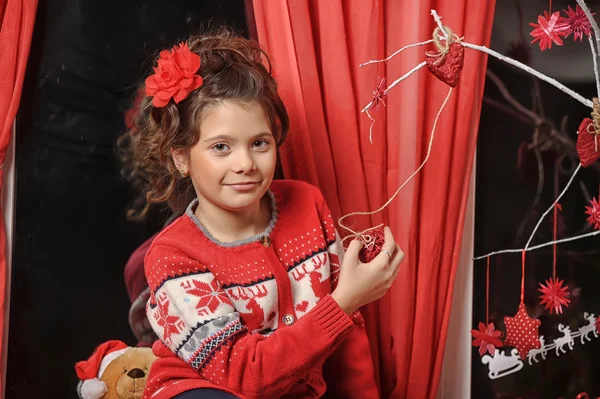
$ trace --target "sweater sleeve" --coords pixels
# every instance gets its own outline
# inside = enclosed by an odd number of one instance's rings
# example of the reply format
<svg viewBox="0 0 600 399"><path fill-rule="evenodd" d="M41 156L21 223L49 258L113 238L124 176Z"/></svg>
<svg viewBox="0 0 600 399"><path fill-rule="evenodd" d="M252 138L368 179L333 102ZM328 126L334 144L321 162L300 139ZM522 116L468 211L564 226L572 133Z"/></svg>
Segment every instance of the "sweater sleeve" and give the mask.
<svg viewBox="0 0 600 399"><path fill-rule="evenodd" d="M335 397L352 399L356 398L375 399L380 397L376 383L370 347L363 318L358 310L350 314L355 326L326 361L324 365L324 377L326 381L328 397ZM337 285L341 264L343 263L344 251L339 234L336 230L332 216L322 194L318 200L320 216L324 232L330 244L328 250L330 260L332 287L332 292Z"/></svg>
<svg viewBox="0 0 600 399"><path fill-rule="evenodd" d="M355 326L342 342L328 358L324 365L324 378L327 384L327 393L329 397L355 399L353 398L375 399L380 398L376 382L369 341L366 333L365 324L361 312L357 310L351 316ZM338 238L335 244L330 247L330 259L338 260L341 265L344 251ZM338 283L334 281L334 286Z"/></svg>
<svg viewBox="0 0 600 399"><path fill-rule="evenodd" d="M280 396L316 365L324 361L353 327L352 321L329 295L323 299L310 311L291 326L281 326L269 336L249 332L232 303L212 273L205 267L192 259L183 259L184 254L174 253L175 249L167 245L155 245L146 256L146 273L149 278L151 297L148 303L147 312L152 327L162 342L172 353L185 361L203 377L211 382L235 391L248 398ZM155 279L156 270L161 270L161 262L175 258L191 272L181 277ZM190 300L189 290L194 292L194 300ZM198 299L204 303L197 308Z"/></svg>

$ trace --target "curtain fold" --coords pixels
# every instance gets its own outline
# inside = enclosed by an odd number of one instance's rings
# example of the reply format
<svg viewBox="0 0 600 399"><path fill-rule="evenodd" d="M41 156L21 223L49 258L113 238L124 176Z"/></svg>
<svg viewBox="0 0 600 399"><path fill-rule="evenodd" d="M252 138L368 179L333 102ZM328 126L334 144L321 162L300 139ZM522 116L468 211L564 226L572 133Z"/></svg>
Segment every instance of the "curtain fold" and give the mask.
<svg viewBox="0 0 600 399"><path fill-rule="evenodd" d="M425 51L433 49L430 45L408 49L388 62L359 67L359 63L386 57L403 46L430 39L436 25L430 13L433 8L457 34L472 43L489 45L495 1L491 0L331 0L325 1L253 0L258 39L271 55L281 94L288 108L292 126L288 141L281 149L282 165L287 178L305 180L321 188L336 218L355 211L371 211L380 207L424 159L434 119L449 89L424 69L412 75L389 92L385 107L372 113L376 120L373 130L373 143L369 142L369 119L359 111L371 101L378 78L387 77L388 85L424 60ZM431 156L428 163L385 211L372 216L355 218L356 227L362 229L381 223L389 224L406 254L400 275L388 295L364 310L380 390L383 398L435 398L439 383L457 265L475 149L487 58L484 54L467 49L460 84L454 91L439 120Z"/></svg>
<svg viewBox="0 0 600 399"><path fill-rule="evenodd" d="M11 139L13 123L18 110L34 24L37 5L37 0L0 0L0 164L2 164ZM0 359L4 359L4 352L5 348L1 348L7 326L4 320L5 311L7 266L6 261L6 238L3 214L0 209ZM0 374L0 392L3 391L3 374ZM2 188L2 174L0 168L0 191Z"/></svg>

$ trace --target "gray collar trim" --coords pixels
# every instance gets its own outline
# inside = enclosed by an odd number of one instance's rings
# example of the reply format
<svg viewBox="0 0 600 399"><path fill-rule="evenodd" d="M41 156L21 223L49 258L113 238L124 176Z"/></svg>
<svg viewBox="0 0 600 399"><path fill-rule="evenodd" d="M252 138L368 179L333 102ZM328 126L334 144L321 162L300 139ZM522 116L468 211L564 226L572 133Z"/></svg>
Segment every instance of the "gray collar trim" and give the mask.
<svg viewBox="0 0 600 399"><path fill-rule="evenodd" d="M236 247L259 241L265 236L269 236L274 228L278 218L278 211L275 197L271 190L267 191L271 201L271 217L270 222L266 229L261 233L244 239L231 242L222 242L215 238L203 225L194 213L194 211L199 201L197 198L191 202L186 211L186 214L195 224L209 240L218 245L224 247Z"/></svg>

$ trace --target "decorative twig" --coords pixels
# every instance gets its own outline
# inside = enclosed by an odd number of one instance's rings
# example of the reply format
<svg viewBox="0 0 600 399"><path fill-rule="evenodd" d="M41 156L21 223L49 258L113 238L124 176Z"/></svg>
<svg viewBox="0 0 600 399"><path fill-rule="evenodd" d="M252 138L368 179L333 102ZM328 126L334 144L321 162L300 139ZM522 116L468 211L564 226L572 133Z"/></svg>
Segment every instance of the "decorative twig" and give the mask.
<svg viewBox="0 0 600 399"><path fill-rule="evenodd" d="M446 31L436 10L432 9L431 12L431 14L436 22L441 31L446 39L448 39L448 35Z"/></svg>
<svg viewBox="0 0 600 399"><path fill-rule="evenodd" d="M465 42L460 39L459 42L465 47L480 51L492 56L502 61L521 69L542 80L543 80L559 89L588 107L593 108L593 103L565 86L559 82L520 62L499 53L486 47ZM393 57L408 48L425 45L434 41L432 40L425 41L405 46L400 49L385 59L379 60L371 60L360 65L363 66L374 63L382 62L386 62ZM385 89L384 94L386 94L396 85L427 65L426 61L423 61L407 73L396 80ZM441 39L448 40L448 34L443 25L441 19L436 10L432 9L431 13L444 37ZM369 129L369 139L372 143L372 131L375 121L368 111L373 104L373 99L361 110L362 114L366 112L371 122ZM525 113L532 112L523 107ZM598 86L600 89L600 80L598 80Z"/></svg>
<svg viewBox="0 0 600 399"><path fill-rule="evenodd" d="M577 167L569 180L562 191L549 208L543 214L534 228L526 244L524 249L527 250L537 230L541 224L546 215L550 212L559 201L566 192L576 176L581 168L581 162Z"/></svg>
<svg viewBox="0 0 600 399"><path fill-rule="evenodd" d="M598 64L597 55L592 38L588 35L588 42L589 40L590 47L592 54L594 73L596 85L597 90L598 98L600 98L600 76L598 70Z"/></svg>
<svg viewBox="0 0 600 399"><path fill-rule="evenodd" d="M473 258L473 260L478 260L483 259L487 257L507 253L522 253L524 250L528 252L540 249L551 245L563 243L577 240L586 238L600 234L600 230L596 230L589 233L584 234L553 241L548 242L527 248L515 249L509 249L492 252L484 255L478 256Z"/></svg>
<svg viewBox="0 0 600 399"><path fill-rule="evenodd" d="M500 60L523 70L554 86L586 106L593 109L593 103L554 79L549 77L534 69L518 61L512 59L484 46L472 44L464 41L459 41L463 46L469 48L486 53ZM406 74L401 77L392 83L385 91L386 94L396 85L426 65L425 60ZM435 19L439 26L441 22L435 10L430 10ZM361 112L365 112L371 105L372 101L365 106Z"/></svg>
<svg viewBox="0 0 600 399"><path fill-rule="evenodd" d="M388 91L389 91L396 85L407 78L411 75L428 64L424 60L423 62L419 64L411 70L401 77L396 80L390 85L387 88L384 92L386 95ZM373 103L373 101L371 101L363 108L361 112L366 112L370 107Z"/></svg>
<svg viewBox="0 0 600 399"><path fill-rule="evenodd" d="M597 53L600 53L600 29L592 14L586 4L584 0L576 0L577 3L581 8L585 14L589 21L593 29L597 47Z"/></svg>
<svg viewBox="0 0 600 399"><path fill-rule="evenodd" d="M568 88L559 82L522 63L488 48L484 46L472 44L464 41L459 42L465 47L480 51L488 54L500 60L523 70L552 85L588 107L593 109L593 103L579 94Z"/></svg>
<svg viewBox="0 0 600 399"><path fill-rule="evenodd" d="M388 87L385 91L386 94L396 85L409 76L413 73L426 66L427 65L426 61L423 61L402 77L396 80L390 85Z"/></svg>
<svg viewBox="0 0 600 399"><path fill-rule="evenodd" d="M384 59L378 60L371 60L367 62L360 64L359 67L363 67L370 64L377 63L387 62L400 53L406 49L418 46L422 46L433 42L433 38L429 40L405 46L401 48L388 57Z"/></svg>

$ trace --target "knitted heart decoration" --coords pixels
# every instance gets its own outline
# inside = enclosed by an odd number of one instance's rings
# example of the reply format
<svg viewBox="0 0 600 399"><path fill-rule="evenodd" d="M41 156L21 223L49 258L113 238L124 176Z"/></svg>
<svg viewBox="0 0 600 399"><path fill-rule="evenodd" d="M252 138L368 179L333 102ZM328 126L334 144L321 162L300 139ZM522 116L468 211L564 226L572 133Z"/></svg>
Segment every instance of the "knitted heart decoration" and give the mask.
<svg viewBox="0 0 600 399"><path fill-rule="evenodd" d="M582 165L584 167L588 167L600 158L600 153L598 145L598 133L593 124L593 120L590 118L584 118L579 127L578 132L578 136L576 144L576 148Z"/></svg>
<svg viewBox="0 0 600 399"><path fill-rule="evenodd" d="M457 86L461 71L464 64L464 48L459 42L452 42L448 47L447 51L437 54L426 52L426 61L429 71L440 80L453 88Z"/></svg>

